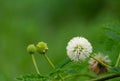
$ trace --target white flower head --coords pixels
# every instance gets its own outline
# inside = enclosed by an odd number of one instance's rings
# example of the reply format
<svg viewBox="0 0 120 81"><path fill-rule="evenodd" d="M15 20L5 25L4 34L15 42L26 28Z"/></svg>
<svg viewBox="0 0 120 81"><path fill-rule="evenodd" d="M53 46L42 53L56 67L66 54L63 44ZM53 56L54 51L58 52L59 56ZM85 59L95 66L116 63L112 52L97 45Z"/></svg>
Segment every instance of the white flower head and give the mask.
<svg viewBox="0 0 120 81"><path fill-rule="evenodd" d="M89 56L92 52L92 47L90 43L86 38L82 37L75 37L69 41L66 49L67 49L67 54L68 56L71 60L76 62L83 61L88 57L89 57Z"/></svg>

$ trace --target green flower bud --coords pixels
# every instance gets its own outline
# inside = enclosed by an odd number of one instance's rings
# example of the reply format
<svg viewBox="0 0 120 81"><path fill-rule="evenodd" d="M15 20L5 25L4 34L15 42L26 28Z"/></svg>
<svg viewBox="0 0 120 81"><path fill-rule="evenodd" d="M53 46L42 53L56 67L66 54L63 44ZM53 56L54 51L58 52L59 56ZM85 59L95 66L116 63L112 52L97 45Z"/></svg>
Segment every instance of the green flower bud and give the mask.
<svg viewBox="0 0 120 81"><path fill-rule="evenodd" d="M29 46L28 44L27 50L29 54L34 54L36 52L36 48L34 44L30 44Z"/></svg>
<svg viewBox="0 0 120 81"><path fill-rule="evenodd" d="M35 46L37 47L37 51L41 54L45 54L47 52L48 48L47 44L44 42L40 42Z"/></svg>

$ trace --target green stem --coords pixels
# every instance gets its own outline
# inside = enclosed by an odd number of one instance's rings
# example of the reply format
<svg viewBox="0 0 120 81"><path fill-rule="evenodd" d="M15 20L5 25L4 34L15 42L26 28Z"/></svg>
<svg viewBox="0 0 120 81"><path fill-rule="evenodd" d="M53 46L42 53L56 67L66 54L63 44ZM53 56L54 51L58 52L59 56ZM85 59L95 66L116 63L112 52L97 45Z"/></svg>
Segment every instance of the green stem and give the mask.
<svg viewBox="0 0 120 81"><path fill-rule="evenodd" d="M53 64L46 54L44 54L45 56L45 58L51 66L53 68L55 68L54 64Z"/></svg>
<svg viewBox="0 0 120 81"><path fill-rule="evenodd" d="M51 66L54 70L55 68L55 67L51 60L49 58L46 54L44 54L45 58ZM62 81L64 81L62 75L60 74L58 74Z"/></svg>
<svg viewBox="0 0 120 81"><path fill-rule="evenodd" d="M117 67L120 61L120 53L116 62L115 67Z"/></svg>
<svg viewBox="0 0 120 81"><path fill-rule="evenodd" d="M89 56L98 62L102 65L106 67L110 68L112 67L104 63L98 59L91 55Z"/></svg>
<svg viewBox="0 0 120 81"><path fill-rule="evenodd" d="M40 74L37 64L35 60L35 58L33 54L31 54L33 62L34 65L37 73Z"/></svg>
<svg viewBox="0 0 120 81"><path fill-rule="evenodd" d="M72 74L74 75L69 75L64 78L64 79L68 80L66 79L73 78L83 76L83 77L92 78L96 78L88 74Z"/></svg>
<svg viewBox="0 0 120 81"><path fill-rule="evenodd" d="M60 73L58 74L62 81L64 81L64 80L61 74Z"/></svg>

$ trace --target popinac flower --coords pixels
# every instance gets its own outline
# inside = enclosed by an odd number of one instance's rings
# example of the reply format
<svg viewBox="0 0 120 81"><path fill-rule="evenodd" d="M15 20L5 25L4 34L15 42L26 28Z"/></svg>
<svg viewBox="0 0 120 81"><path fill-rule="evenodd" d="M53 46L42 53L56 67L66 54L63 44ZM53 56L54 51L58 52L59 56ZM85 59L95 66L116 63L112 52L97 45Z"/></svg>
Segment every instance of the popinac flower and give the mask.
<svg viewBox="0 0 120 81"><path fill-rule="evenodd" d="M102 65L97 61L92 58L91 58L89 62L89 66L91 70L92 71L97 74L99 74L104 73L108 71L108 68L107 67ZM110 64L111 61L108 59L108 56L103 56L100 54L99 54L95 56L95 58L106 64Z"/></svg>
<svg viewBox="0 0 120 81"><path fill-rule="evenodd" d="M85 60L88 56L89 58L89 56L92 52L92 47L89 41L83 37L75 37L69 41L66 49L67 49L67 54L70 59L77 62Z"/></svg>

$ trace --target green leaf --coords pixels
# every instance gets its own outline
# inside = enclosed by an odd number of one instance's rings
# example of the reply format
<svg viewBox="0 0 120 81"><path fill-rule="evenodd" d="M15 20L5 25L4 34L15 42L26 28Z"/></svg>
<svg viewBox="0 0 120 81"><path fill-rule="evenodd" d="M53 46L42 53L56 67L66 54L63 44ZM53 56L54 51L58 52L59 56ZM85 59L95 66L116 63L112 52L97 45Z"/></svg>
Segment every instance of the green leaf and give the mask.
<svg viewBox="0 0 120 81"><path fill-rule="evenodd" d="M68 74L73 74L77 73L77 71L72 69L67 69L63 70L63 73Z"/></svg>
<svg viewBox="0 0 120 81"><path fill-rule="evenodd" d="M68 64L68 63L72 61L68 58L67 58L65 59L55 67L57 68L61 68Z"/></svg>
<svg viewBox="0 0 120 81"><path fill-rule="evenodd" d="M19 80L23 80L23 78L22 77L18 77L15 79Z"/></svg>
<svg viewBox="0 0 120 81"><path fill-rule="evenodd" d="M120 35L117 33L112 31L106 30L103 31L107 34L105 35L109 35L107 36L113 39L117 39L116 40L120 41Z"/></svg>
<svg viewBox="0 0 120 81"><path fill-rule="evenodd" d="M116 25L110 24L105 26L104 25L103 29L109 30L120 34L119 30L120 32L120 25L118 25L114 24Z"/></svg>
<svg viewBox="0 0 120 81"><path fill-rule="evenodd" d="M44 80L48 77L36 74L26 74L28 75L24 75L20 77L15 78L18 80L27 81L46 81Z"/></svg>
<svg viewBox="0 0 120 81"><path fill-rule="evenodd" d="M52 70L49 75L51 75L49 76L55 75L59 73L62 73L63 72L62 68L66 65L72 61L68 58L66 58L56 66L55 65L55 69Z"/></svg>
<svg viewBox="0 0 120 81"><path fill-rule="evenodd" d="M55 69L51 71L49 75L51 76L57 74L61 72L61 71L58 67L58 70L56 67Z"/></svg>
<svg viewBox="0 0 120 81"><path fill-rule="evenodd" d="M110 69L113 73L115 73L120 74L120 67L114 67Z"/></svg>
<svg viewBox="0 0 120 81"><path fill-rule="evenodd" d="M120 41L120 26L116 25L108 25L103 27L101 28L103 28L103 32L109 37L116 40Z"/></svg>

